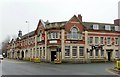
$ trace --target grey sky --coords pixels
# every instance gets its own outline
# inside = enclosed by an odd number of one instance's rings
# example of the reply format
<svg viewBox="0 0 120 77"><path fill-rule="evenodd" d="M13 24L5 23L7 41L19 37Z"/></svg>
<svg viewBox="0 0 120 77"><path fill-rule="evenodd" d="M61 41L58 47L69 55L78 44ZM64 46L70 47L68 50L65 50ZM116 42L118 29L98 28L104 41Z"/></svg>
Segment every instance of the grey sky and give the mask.
<svg viewBox="0 0 120 77"><path fill-rule="evenodd" d="M26 20L30 22L29 25L29 31L35 30L37 26L39 19L43 19L44 21L49 20L50 22L55 21L64 21L68 20L75 14L81 14L83 17L83 21L98 22L114 23L113 22L113 20L118 18L118 1L120 1L120 0L0 0L0 42L4 40L8 35L11 36L16 35L17 37L18 31L18 30L22 30L23 34L27 33L28 31L28 27L26 23L25 22Z"/></svg>

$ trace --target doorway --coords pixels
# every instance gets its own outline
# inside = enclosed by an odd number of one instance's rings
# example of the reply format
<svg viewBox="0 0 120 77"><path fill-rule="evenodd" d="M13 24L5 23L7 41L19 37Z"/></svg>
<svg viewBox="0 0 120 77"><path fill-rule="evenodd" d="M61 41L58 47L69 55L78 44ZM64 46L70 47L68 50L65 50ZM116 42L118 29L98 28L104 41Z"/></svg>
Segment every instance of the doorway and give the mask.
<svg viewBox="0 0 120 77"><path fill-rule="evenodd" d="M111 52L108 52L108 61L111 61Z"/></svg>
<svg viewBox="0 0 120 77"><path fill-rule="evenodd" d="M56 55L55 57L56 53L56 51L51 51L51 61L55 61L53 60L56 59Z"/></svg>
<svg viewBox="0 0 120 77"><path fill-rule="evenodd" d="M22 61L24 57L24 51L22 51Z"/></svg>

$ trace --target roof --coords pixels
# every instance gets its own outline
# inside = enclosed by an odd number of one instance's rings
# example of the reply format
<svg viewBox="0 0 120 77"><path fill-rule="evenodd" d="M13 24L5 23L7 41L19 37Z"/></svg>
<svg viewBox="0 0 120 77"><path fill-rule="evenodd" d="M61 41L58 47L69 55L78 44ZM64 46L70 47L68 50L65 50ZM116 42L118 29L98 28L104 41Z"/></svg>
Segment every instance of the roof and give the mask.
<svg viewBox="0 0 120 77"><path fill-rule="evenodd" d="M67 22L68 21L64 21L60 22L56 22L48 23L46 25L46 29L55 28L59 28L64 27Z"/></svg>
<svg viewBox="0 0 120 77"><path fill-rule="evenodd" d="M85 29L89 30L93 29L93 25L96 24L100 25L99 26L99 30L105 30L105 25L110 25L111 29L110 31L115 31L115 25L113 24L107 23L103 23L91 22L82 22L82 24L87 28ZM120 32L120 31L119 30L119 32Z"/></svg>
<svg viewBox="0 0 120 77"><path fill-rule="evenodd" d="M33 32L30 32L22 36L21 39L29 38L28 37L29 35L29 37L34 35L35 33L35 31L31 31Z"/></svg>

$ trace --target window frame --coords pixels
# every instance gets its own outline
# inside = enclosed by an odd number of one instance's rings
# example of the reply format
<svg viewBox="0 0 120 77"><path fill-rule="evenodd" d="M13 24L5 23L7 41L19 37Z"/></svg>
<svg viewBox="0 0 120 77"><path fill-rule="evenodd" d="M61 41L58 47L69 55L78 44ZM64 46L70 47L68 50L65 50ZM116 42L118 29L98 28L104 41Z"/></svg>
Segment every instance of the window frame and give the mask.
<svg viewBox="0 0 120 77"><path fill-rule="evenodd" d="M72 50L72 57L77 57L77 53L77 46L72 46ZM75 49L76 51L76 53L73 52ZM76 54L76 55L73 55L74 54ZM75 47L75 48L74 49L74 47Z"/></svg>
<svg viewBox="0 0 120 77"><path fill-rule="evenodd" d="M65 57L70 57L70 46L65 46ZM66 50L69 50L69 55L66 55ZM67 49L66 47L68 47ZM68 51L67 51L68 52ZM68 53L67 53L68 54Z"/></svg>

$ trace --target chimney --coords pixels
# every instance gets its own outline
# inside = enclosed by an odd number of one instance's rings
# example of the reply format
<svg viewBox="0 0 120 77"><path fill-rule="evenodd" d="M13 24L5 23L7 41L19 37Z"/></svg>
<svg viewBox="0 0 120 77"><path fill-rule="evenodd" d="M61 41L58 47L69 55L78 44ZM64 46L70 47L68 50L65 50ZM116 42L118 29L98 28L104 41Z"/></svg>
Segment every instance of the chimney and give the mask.
<svg viewBox="0 0 120 77"><path fill-rule="evenodd" d="M115 21L114 19L114 25L119 26L120 26L120 19L116 19Z"/></svg>
<svg viewBox="0 0 120 77"><path fill-rule="evenodd" d="M82 18L81 14L78 14L78 18L82 23Z"/></svg>
<svg viewBox="0 0 120 77"><path fill-rule="evenodd" d="M22 35L22 31L20 30L19 29L18 37L21 37Z"/></svg>

